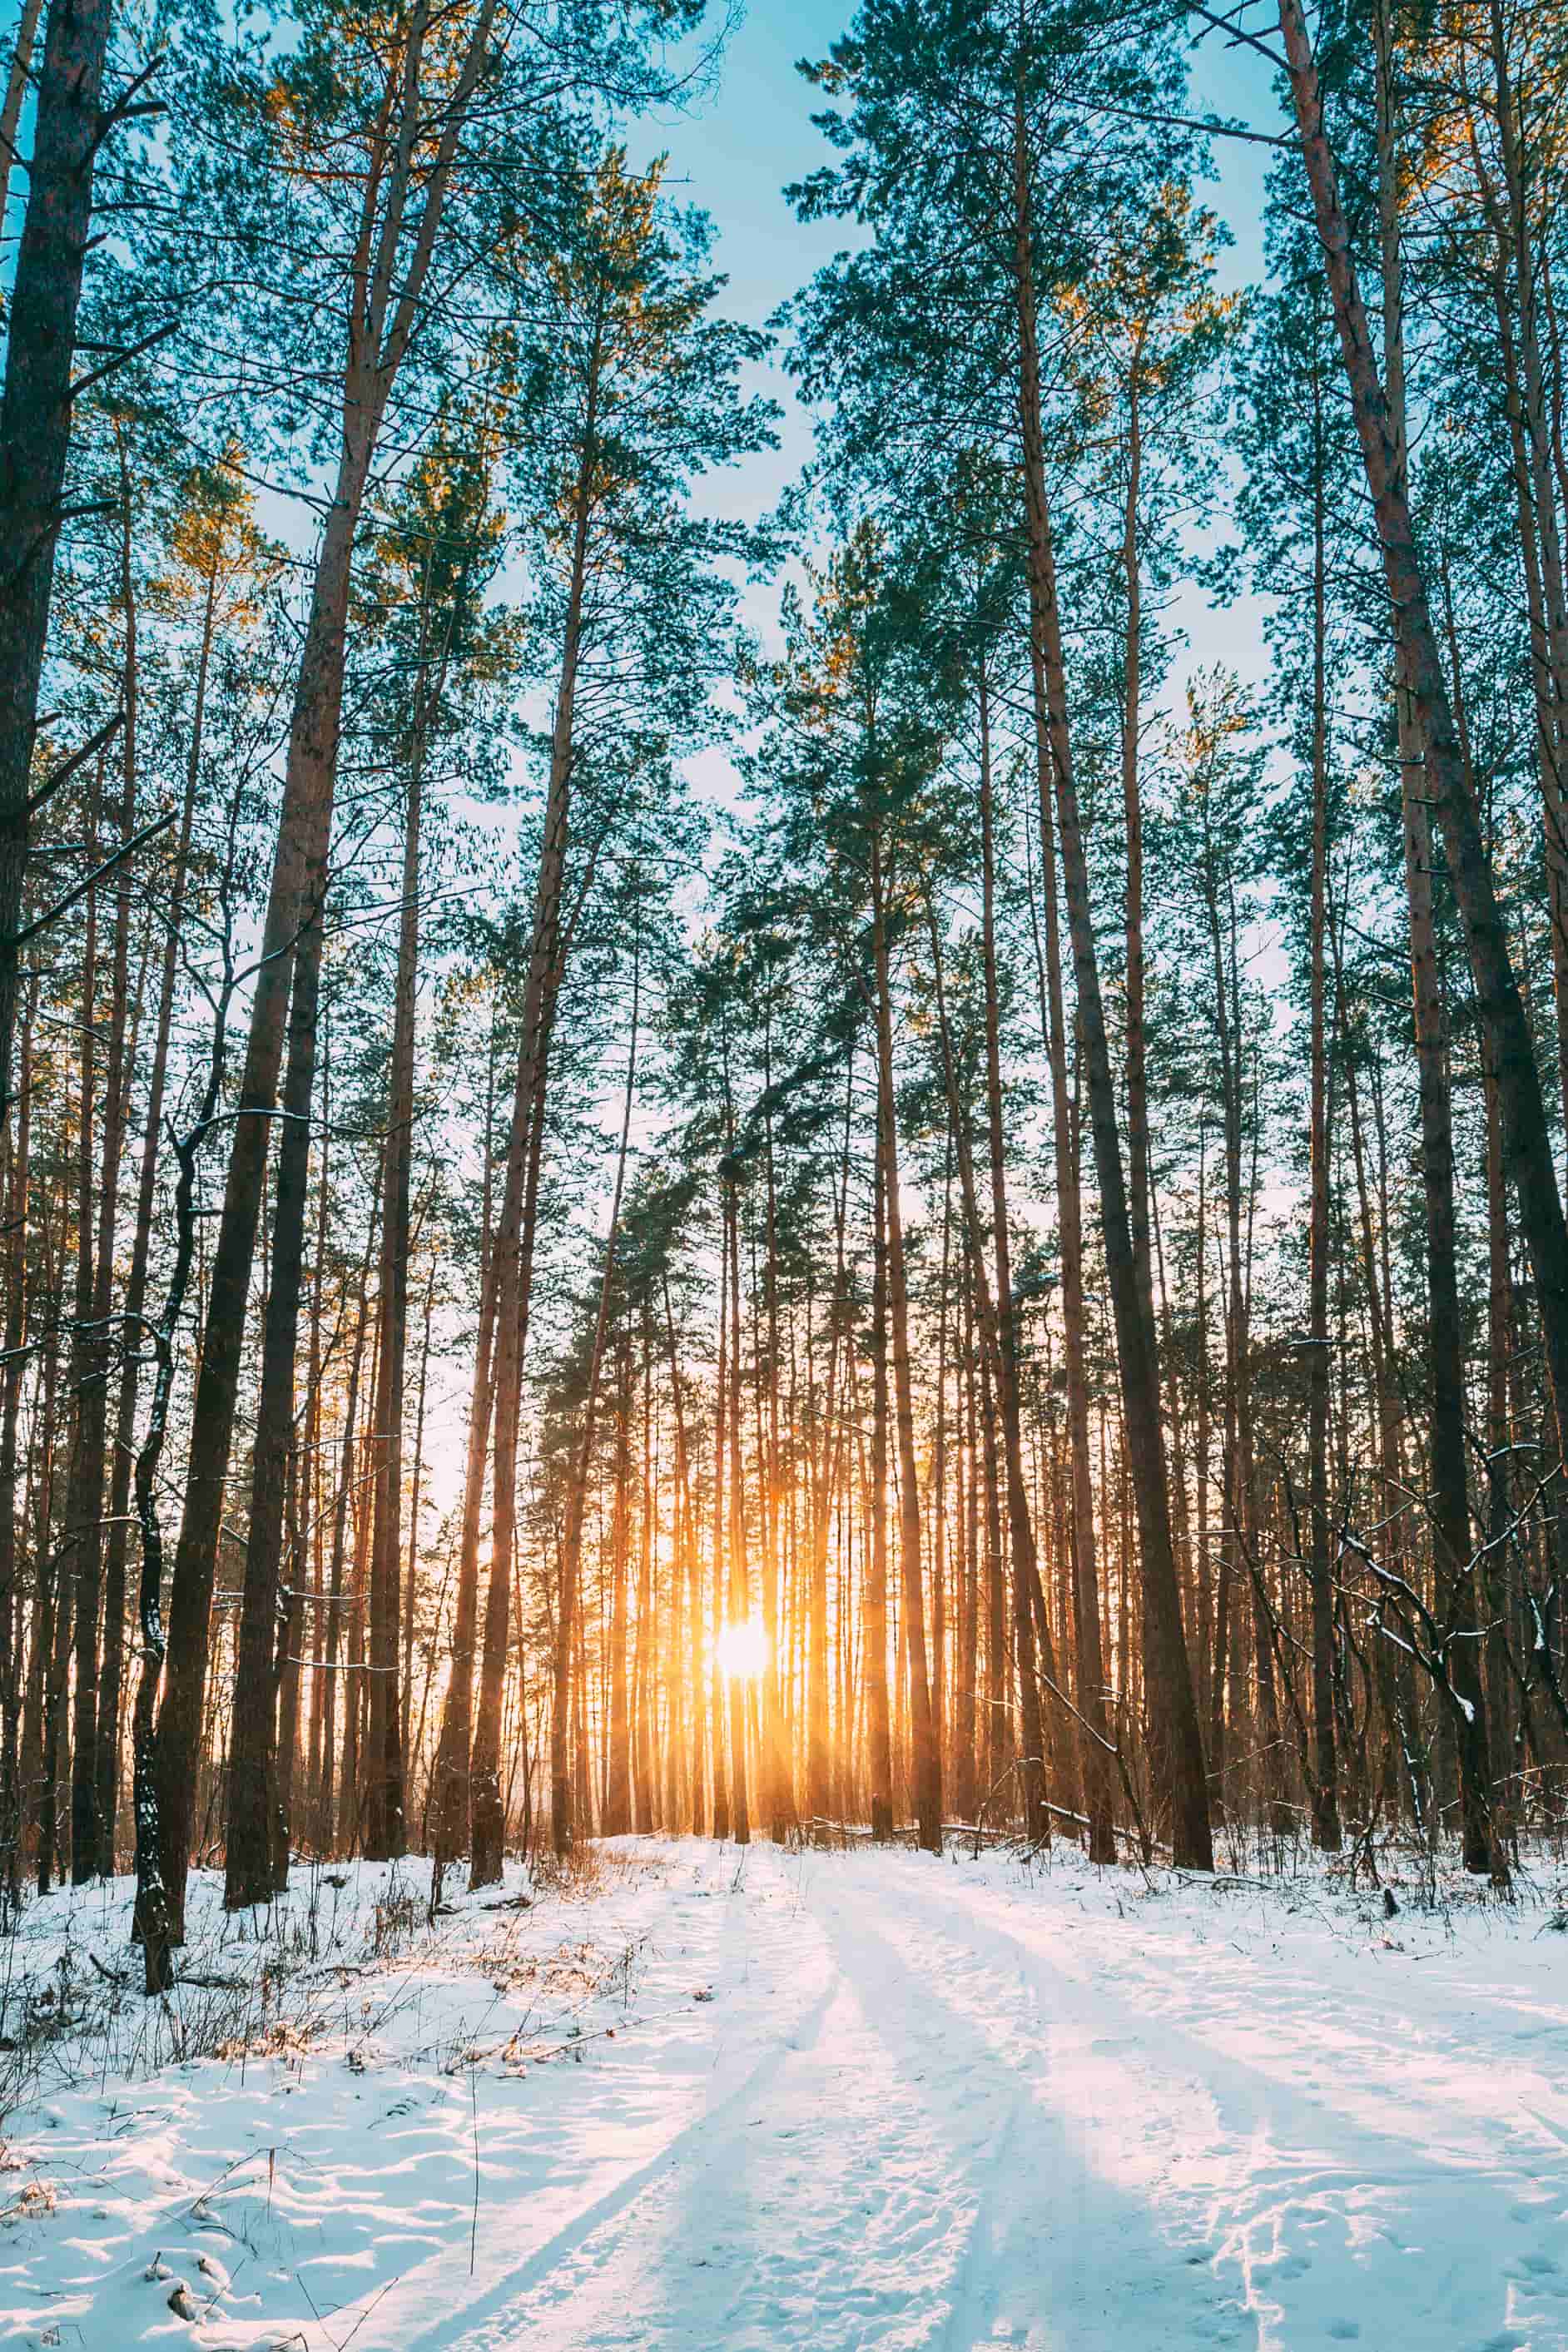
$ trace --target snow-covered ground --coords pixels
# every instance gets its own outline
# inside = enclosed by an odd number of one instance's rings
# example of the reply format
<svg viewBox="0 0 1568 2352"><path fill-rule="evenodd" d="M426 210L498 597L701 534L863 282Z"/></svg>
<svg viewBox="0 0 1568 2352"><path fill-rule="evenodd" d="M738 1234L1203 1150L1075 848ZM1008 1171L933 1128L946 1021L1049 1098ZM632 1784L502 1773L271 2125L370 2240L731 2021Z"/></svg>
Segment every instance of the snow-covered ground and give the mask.
<svg viewBox="0 0 1568 2352"><path fill-rule="evenodd" d="M426 1925L423 1871L307 1873L278 1915L237 1937L204 1878L183 1967L207 1980L150 2007L99 1972L124 1969L128 1884L36 1905L0 1965L8 2066L28 2095L6 2116L0 2231L0 2342L296 2348L310 2352L840 2352L1006 2345L1061 2352L1361 2344L1372 2352L1563 2352L1568 2346L1568 1934L1550 1870L1510 1910L1472 1893L1431 1914L1313 1877L1274 1887L1092 1872L1073 1853L1031 1870L1006 1860L629 1842L599 1851L586 1886L530 1889L521 1875Z"/></svg>

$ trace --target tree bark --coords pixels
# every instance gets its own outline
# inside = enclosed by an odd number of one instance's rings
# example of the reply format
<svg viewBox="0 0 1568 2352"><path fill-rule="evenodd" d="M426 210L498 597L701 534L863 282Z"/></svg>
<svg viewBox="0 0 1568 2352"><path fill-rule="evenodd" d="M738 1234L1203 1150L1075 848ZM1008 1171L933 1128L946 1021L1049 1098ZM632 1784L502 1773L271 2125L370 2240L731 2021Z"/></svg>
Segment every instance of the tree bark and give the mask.
<svg viewBox="0 0 1568 2352"><path fill-rule="evenodd" d="M1315 462L1313 484L1313 625L1310 960L1310 1154L1309 1251L1310 1314L1307 1351L1309 1482L1308 1575L1311 1634L1312 1749L1310 1802L1312 1841L1322 1852L1338 1852L1341 1845L1335 1705L1335 1611L1331 1563L1328 1482L1328 1434L1331 1345L1328 1328L1331 1115L1327 1045L1325 941L1328 839L1328 731L1326 660L1326 505L1321 394L1315 369L1312 376Z"/></svg>
<svg viewBox="0 0 1568 2352"><path fill-rule="evenodd" d="M1465 934L1479 1018L1493 1055L1507 1156L1534 1275L1553 1400L1568 1400L1568 1242L1539 1074L1479 817L1465 787L1453 714L1384 388L1379 376L1323 120L1321 88L1300 0L1279 0L1279 16L1302 156L1321 244L1352 403L1381 549L1402 687L1420 734L1429 791Z"/></svg>
<svg viewBox="0 0 1568 2352"><path fill-rule="evenodd" d="M1418 722L1407 693L1396 688L1395 711L1410 943L1427 1247L1430 1490L1437 1603L1453 1636L1447 1654L1449 1707L1458 1750L1464 1861L1472 1873L1492 1873L1494 1854L1489 1727L1481 1675L1467 1472L1463 1324L1458 1286L1448 1027L1438 960L1434 901L1433 851ZM1384 382L1394 476L1403 493L1408 468L1403 327L1403 265L1398 205L1398 140L1392 28L1380 7L1375 30Z"/></svg>
<svg viewBox="0 0 1568 2352"><path fill-rule="evenodd" d="M892 1344L895 1429L899 1468L900 1554L902 1618L909 1669L913 1791L919 1843L927 1852L942 1852L942 1772L931 1704L924 1601L919 1478L915 1450L907 1274L900 1188L889 960L887 927L887 884L879 827L872 825L871 874L879 1077L878 1132L886 1224L886 1281Z"/></svg>
<svg viewBox="0 0 1568 2352"><path fill-rule="evenodd" d="M0 1120L10 1108L12 1056L19 971L19 939L28 851L32 760L72 415L71 375L84 262L89 241L94 161L107 125L99 105L110 24L110 0L51 0L46 26L26 212L8 308L5 388L0 402Z"/></svg>
<svg viewBox="0 0 1568 2352"><path fill-rule="evenodd" d="M1173 1856L1180 1866L1212 1869L1212 1849L1205 1761L1183 1626L1173 1541L1155 1339L1137 1284L1094 934L1087 862L1073 771L1052 530L1046 482L1026 135L1021 91L1014 118L1014 276L1019 340L1019 402L1024 457L1031 653L1037 722L1044 736L1039 782L1044 813L1047 768L1054 782L1084 1061L1140 1542L1146 1700L1156 1786L1170 1810Z"/></svg>
<svg viewBox="0 0 1568 2352"><path fill-rule="evenodd" d="M869 1504L870 1540L865 1566L863 1601L864 1632L862 1674L867 1719L872 1836L880 1843L890 1840L894 1825L888 1653L887 1483L888 1472L888 1321L887 1216L883 1160L878 1150L874 1180L874 1269L872 1299L873 1396Z"/></svg>
<svg viewBox="0 0 1568 2352"><path fill-rule="evenodd" d="M277 1842L275 1795L278 1684L276 1675L288 1475L295 1433L295 1360L303 1276L321 935L318 923L301 938L297 950L274 1200L273 1240L263 1335L261 1379L253 1445L253 1485L245 1564L229 1760L225 1903L231 1909L271 1901Z"/></svg>
<svg viewBox="0 0 1568 2352"><path fill-rule="evenodd" d="M583 1433L568 1497L556 1615L551 1742L552 1844L558 1858L564 1858L574 1846L575 1812L569 1747L574 1640L577 1632L580 1550L595 1435L599 1381L609 1318L637 1066L641 972L640 931L635 935L630 1031L620 1141L595 1328L590 1354ZM473 1885L482 1885L479 1816L476 1799ZM499 1840L482 1857L494 1877L500 1871ZM487 1639L486 1672L490 1670L489 1644ZM499 1721L499 1690L494 1711Z"/></svg>
<svg viewBox="0 0 1568 2352"><path fill-rule="evenodd" d="M404 249L407 203L415 180L426 44L432 22L433 0L416 0L397 77L372 137L374 163L366 171L350 313L334 495L325 525L294 696L279 823L194 1402L185 1507L171 1583L167 1678L157 1730L164 1877L180 1937L209 1659L210 1614L262 1187L286 1030L313 1056L314 1004L308 1023L288 1018L296 962L319 962L341 721L354 539L385 405L424 310L424 290L463 129L486 57L496 0L482 0L445 100L434 158L419 166L422 197L410 250Z"/></svg>
<svg viewBox="0 0 1568 2352"><path fill-rule="evenodd" d="M383 1310L375 1418L374 1499L371 1606L370 1773L365 1828L366 1857L387 1860L405 1850L405 1778L399 1679L404 1434L411 1234L410 1210L418 962L421 825L425 761L433 708L443 684L450 632L428 688L426 666L430 658L427 626L422 629L406 806L383 1192L384 1213L380 1279Z"/></svg>
<svg viewBox="0 0 1568 2352"><path fill-rule="evenodd" d="M204 735L211 655L216 630L218 560L216 556L205 593L179 830L171 877L138 1187L136 1213L124 1301L125 1337L116 1411L114 1453L110 1482L109 1530L105 1576L106 1625L118 1628L124 1614L142 1328L153 1234L171 1033L179 966L179 945ZM120 1773L120 1701L124 1644L107 1644L100 1701L100 1814L104 1841L111 1853Z"/></svg>

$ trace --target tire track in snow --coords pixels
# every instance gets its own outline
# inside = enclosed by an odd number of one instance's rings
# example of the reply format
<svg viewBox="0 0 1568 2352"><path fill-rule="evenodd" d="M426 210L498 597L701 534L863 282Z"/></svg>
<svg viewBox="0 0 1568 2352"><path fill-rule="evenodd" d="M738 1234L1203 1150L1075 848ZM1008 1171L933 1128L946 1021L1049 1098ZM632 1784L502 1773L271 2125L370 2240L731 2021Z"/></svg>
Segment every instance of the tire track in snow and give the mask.
<svg viewBox="0 0 1568 2352"><path fill-rule="evenodd" d="M658 1950L634 2023L597 2066L550 2069L552 2093L483 2184L480 2276L470 2284L450 2253L415 2271L368 2316L359 2352L992 2352L1002 2343L1031 2352L1303 2352L1358 2338L1373 2352L1568 2352L1568 2301L1560 2267L1568 2159L1547 2116L1494 2112L1467 2140L1467 2120L1499 2053L1469 2059L1437 2010L1412 2040L1421 2082L1403 2099L1386 2039L1403 1978L1361 1974L1342 1945L1289 1958L1205 1948L1209 1910L1173 1904L1114 1920L1058 1880L1010 1894L996 1876L899 1853L785 1857L756 1845L735 1889L733 1860L710 1853L671 1885L654 1916ZM691 1984L707 1976L715 2000L689 2007ZM1445 2095L1462 2110L1438 2131Z"/></svg>
<svg viewBox="0 0 1568 2352"><path fill-rule="evenodd" d="M1237 2304L1194 2261L1191 2243L1170 2243L1139 2199L1123 2194L1090 2163L1061 2083L1062 2033L1037 1972L1022 1964L997 1966L995 1950L976 1954L940 1932L961 1882L942 1865L902 1856L855 1857L824 1906L842 1968L878 1989L882 2032L900 2044L905 2072L926 2084L928 2108L947 2137L949 2161L969 2179L974 2200L968 2246L939 2336L942 2352L969 2352L1001 2342L1051 2352L1131 2352L1131 2347L1216 2347L1251 2341Z"/></svg>
<svg viewBox="0 0 1568 2352"><path fill-rule="evenodd" d="M821 1988L795 2031L771 2041L739 2087L690 2125L613 2203L544 2246L511 2280L507 2300L481 2326L453 2339L455 2352L524 2344L533 2352L607 2352L612 2347L723 2347L723 2352L774 2352L784 2345L824 2352L915 2352L937 2342L941 2284L962 2254L969 2219L967 2185L945 2178L942 2142L931 2133L919 2092L903 2079L856 1986L833 1962L813 1904L788 1891L792 1866L764 1849L752 1849L751 1902L759 1939L784 1938L789 1972ZM726 1991L721 1988L713 2021L722 2031Z"/></svg>
<svg viewBox="0 0 1568 2352"><path fill-rule="evenodd" d="M1348 2081L1354 2115L1338 2109L1331 2080L1303 2088L1185 2031L1168 1996L1157 2014L1131 2000L1103 1967L1088 1974L1061 1966L1062 1912L1016 1908L1016 1925L998 1919L995 1890L958 1881L921 1919L896 1885L910 1858L889 1856L841 1898L859 1931L898 1947L910 2015L920 1987L978 2033L1003 2062L1034 2072L1035 2094L1078 2155L1081 2230L1095 2235L1094 2208L1114 2180L1131 2193L1135 2210L1110 2231L1101 2278L1128 2266L1128 2229L1143 2228L1133 2271L1163 2270L1184 2242L1189 2249L1152 2341L1164 2345L1236 2340L1223 2315L1243 2305L1249 2316L1241 2340L1286 2352L1320 2341L1356 2341L1405 2352L1563 2352L1568 2342L1562 2217L1568 2201L1568 2164L1542 2165L1543 2135L1493 2111L1491 2135L1434 2151L1424 2139L1368 2126L1363 2086ZM1187 2319L1182 2313L1199 2262L1223 2289L1217 2305ZM1056 2302L1076 2312L1067 2337L1074 2351L1101 2341L1076 2316L1081 2284L1064 2280ZM1043 2051L1030 2046L1029 2023L1047 2004L1056 2015ZM1135 2305L1105 2341L1137 2344ZM1023 2015L1009 1990L1020 1980L1030 1989Z"/></svg>
<svg viewBox="0 0 1568 2352"><path fill-rule="evenodd" d="M790 2036L807 2030L822 1990L805 1979L786 1990L774 2032L759 2030L760 2020L738 2016L726 2050L727 2011L748 2009L744 1990L753 1951L746 1928L747 1898L731 1884L737 1865L721 1853L700 1864L693 1878L709 1880L675 1894L655 1923L655 1949L611 2064L590 2063L571 2109L552 2096L502 2152L482 2151L477 2262L472 2277L449 2249L405 2273L388 2291L336 2314L332 2326L360 2324L355 2352L460 2352L522 2344L507 2315L530 2285L615 2221L733 2103L742 2099L778 2064ZM551 2062L551 2077L572 2081L564 2053ZM486 2156L504 2180L484 2179ZM716 1998L697 2002L692 1995L711 1986Z"/></svg>

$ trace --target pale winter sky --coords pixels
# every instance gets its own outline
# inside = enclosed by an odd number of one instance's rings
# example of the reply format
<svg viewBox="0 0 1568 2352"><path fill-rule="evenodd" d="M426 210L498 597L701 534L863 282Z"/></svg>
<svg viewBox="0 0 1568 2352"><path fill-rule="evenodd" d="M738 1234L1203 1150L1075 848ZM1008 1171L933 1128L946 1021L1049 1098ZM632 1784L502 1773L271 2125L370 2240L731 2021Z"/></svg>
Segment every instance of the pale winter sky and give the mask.
<svg viewBox="0 0 1568 2352"><path fill-rule="evenodd" d="M694 110L638 127L633 144L638 153L668 152L670 190L710 213L718 231L716 263L730 278L723 306L733 315L761 324L854 234L841 222L802 226L784 199L783 189L830 159L833 152L811 121L824 99L796 70L798 59L822 58L851 20L853 0L754 0L730 37L716 86ZM759 379L786 410L778 449L749 459L702 489L704 509L753 520L767 510L811 455L811 424L776 360ZM1204 192L1237 240L1221 264L1224 282L1237 287L1261 278L1263 265L1260 217L1265 177L1273 150L1222 136L1212 142L1218 179ZM1284 130L1266 63L1252 50L1226 47L1212 33L1192 57L1192 111L1271 131ZM1245 604L1215 620L1190 592L1180 598L1176 614L1191 642L1171 675L1170 695L1177 702L1187 669L1222 658L1247 676L1259 675L1265 660L1257 611ZM746 593L745 618L767 638L777 613L777 583ZM722 800L729 795L729 763L717 755L696 763L700 784Z"/></svg>

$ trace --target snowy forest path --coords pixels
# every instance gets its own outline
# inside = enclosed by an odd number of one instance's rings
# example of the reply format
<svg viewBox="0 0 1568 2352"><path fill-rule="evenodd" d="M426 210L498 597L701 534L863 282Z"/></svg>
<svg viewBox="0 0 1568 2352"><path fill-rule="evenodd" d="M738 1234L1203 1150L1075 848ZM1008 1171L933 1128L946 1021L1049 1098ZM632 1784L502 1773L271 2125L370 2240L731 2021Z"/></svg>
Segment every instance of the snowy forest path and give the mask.
<svg viewBox="0 0 1568 2352"><path fill-rule="evenodd" d="M627 1838L595 1847L564 1884L541 1884L512 1864L504 1889L457 1894L431 1927L412 1918L409 1866L361 1864L298 1884L270 1918L226 1916L216 1874L200 1874L187 1993L149 2007L115 1987L132 1887L62 1889L24 1915L16 2014L48 2018L61 1984L100 2041L44 2040L38 2096L8 2127L0 2343L166 2344L174 2309L203 2352L1568 2352L1568 1933L1554 1864L1543 1860L1506 1906L1477 1892L1385 1917L1382 1893L1318 1873L1269 1882L1093 1869L1066 1845L1046 1862ZM206 2055L168 2045L208 2020Z"/></svg>
<svg viewBox="0 0 1568 2352"><path fill-rule="evenodd" d="M635 2023L588 2098L594 2120L538 2150L542 2194L518 2201L499 2229L487 2187L482 2252L467 2297L446 2263L396 2288L366 2332L401 2352L674 2352L678 2349L967 2352L999 2342L1049 2352L1123 2352L1126 2346L1295 2347L1350 2341L1419 2352L1563 2352L1568 2346L1568 2106L1562 2091L1565 2013L1497 1982L1462 1948L1443 1974L1397 1939L1300 1904L1282 1940L1279 1903L1177 1887L1158 1897L1069 1860L1029 1880L907 1853L786 1854L761 1843L718 1873L672 1869L638 2009L655 2016L668 1996L676 2029Z"/></svg>

